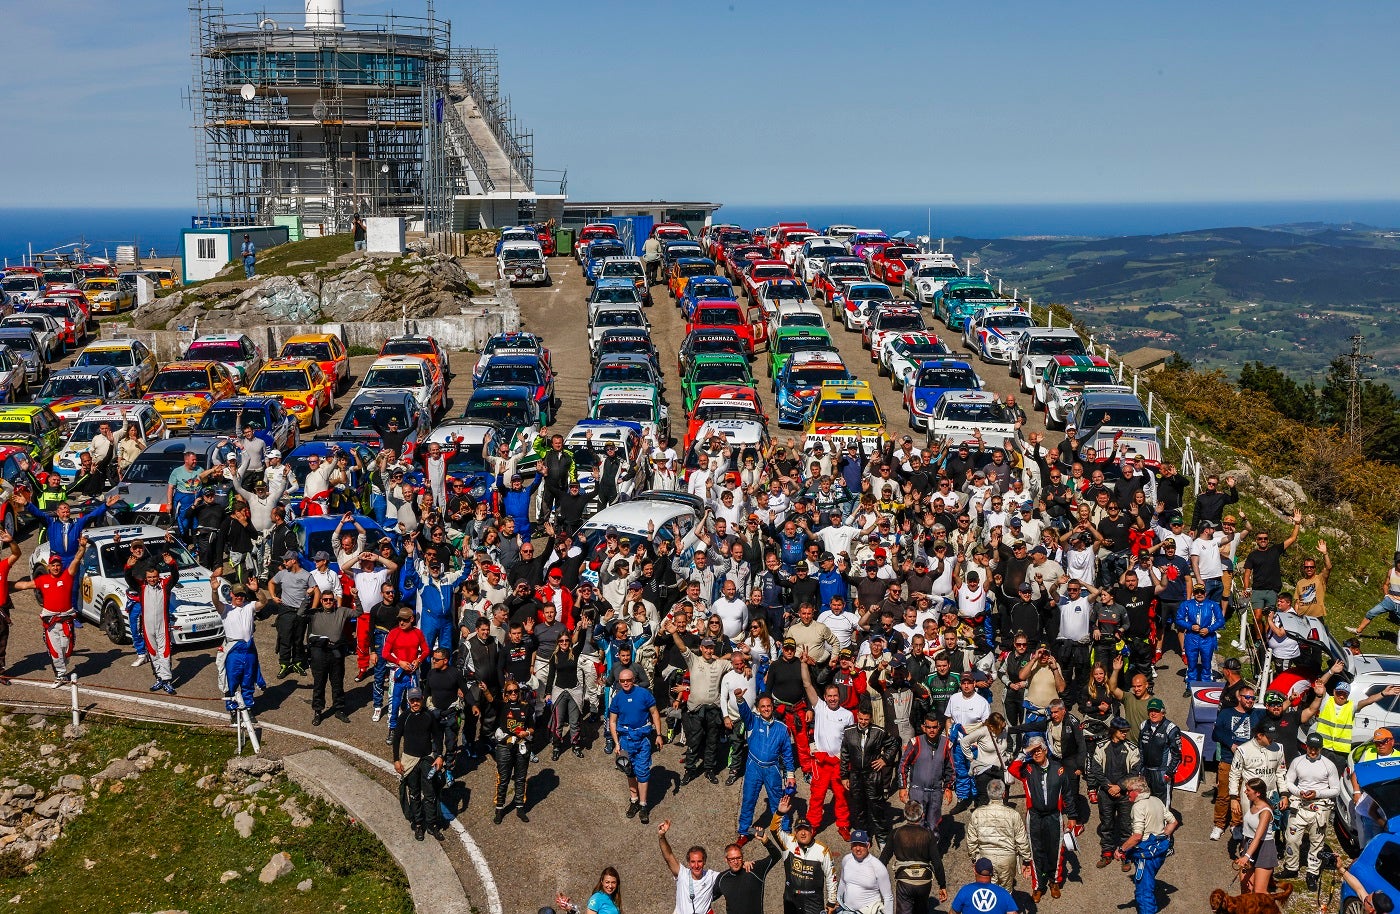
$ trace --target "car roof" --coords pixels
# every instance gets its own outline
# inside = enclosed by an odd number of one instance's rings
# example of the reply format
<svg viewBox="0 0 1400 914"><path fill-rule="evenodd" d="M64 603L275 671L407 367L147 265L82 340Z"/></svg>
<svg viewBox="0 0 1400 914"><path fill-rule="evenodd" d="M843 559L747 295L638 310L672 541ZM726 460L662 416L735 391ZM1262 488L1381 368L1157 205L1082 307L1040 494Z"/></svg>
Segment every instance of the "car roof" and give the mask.
<svg viewBox="0 0 1400 914"><path fill-rule="evenodd" d="M35 336L34 330L29 326L10 325L8 326L0 326L0 338L12 338L24 336Z"/></svg>
<svg viewBox="0 0 1400 914"><path fill-rule="evenodd" d="M391 389L371 389L359 391L351 401L350 407L364 403L407 403L412 404L415 400L415 396L411 391Z"/></svg>
<svg viewBox="0 0 1400 914"><path fill-rule="evenodd" d="M1104 390L1091 387L1084 391L1080 402L1087 406L1091 403L1101 406L1130 406L1142 409L1142 402L1130 391Z"/></svg>
<svg viewBox="0 0 1400 914"><path fill-rule="evenodd" d="M206 342L236 342L247 338L247 334L205 334L194 339L191 345Z"/></svg>
<svg viewBox="0 0 1400 914"><path fill-rule="evenodd" d="M371 370L382 367L395 367L405 365L417 367L428 364L428 360L416 355L408 354L400 354L402 355L382 356L377 358L370 367ZM495 364L498 359L492 358L490 363ZM533 361L535 357L529 357Z"/></svg>
<svg viewBox="0 0 1400 914"><path fill-rule="evenodd" d="M444 422L433 429L426 439L427 443L446 443L460 436L465 444L478 445L483 442L488 432L494 433L501 440L500 436L504 434L502 426L493 422L468 418L460 418Z"/></svg>
<svg viewBox="0 0 1400 914"><path fill-rule="evenodd" d="M817 364L838 366L844 368L844 363L839 353L833 350L807 350L791 354L789 362L790 365L808 365Z"/></svg>
<svg viewBox="0 0 1400 914"><path fill-rule="evenodd" d="M524 399L533 400L533 389L522 385L486 385L475 389L470 396L470 400L493 398Z"/></svg>
<svg viewBox="0 0 1400 914"><path fill-rule="evenodd" d="M328 342L337 337L337 334L323 333L303 333L291 336L285 341L283 345L294 343L321 342Z"/></svg>
<svg viewBox="0 0 1400 914"><path fill-rule="evenodd" d="M98 376L115 372L120 373L116 366L70 366L53 372L51 377Z"/></svg>
<svg viewBox="0 0 1400 914"><path fill-rule="evenodd" d="M209 360L179 360L168 363L160 368L160 372L177 369L190 370L207 370L211 367L222 363Z"/></svg>
<svg viewBox="0 0 1400 914"><path fill-rule="evenodd" d="M947 357L943 358L928 359L920 362L920 368L928 366L933 366L945 368L960 368L970 370L972 367L970 362L956 358Z"/></svg>
<svg viewBox="0 0 1400 914"><path fill-rule="evenodd" d="M598 512L583 525L580 532L594 530L602 531L610 527L617 527L619 531L634 535L649 534L649 520L658 528L675 518L696 514L699 510L677 501L647 499L644 494L624 502L612 505Z"/></svg>
<svg viewBox="0 0 1400 914"><path fill-rule="evenodd" d="M612 364L639 364L649 366L653 365L649 356L633 353L608 353L601 357L594 369L595 373L601 366Z"/></svg>
<svg viewBox="0 0 1400 914"><path fill-rule="evenodd" d="M948 402L959 401L969 403L994 403L999 402L996 394L988 391L965 391L956 393L945 394L941 402Z"/></svg>
<svg viewBox="0 0 1400 914"><path fill-rule="evenodd" d="M1098 356L1068 355L1055 355L1052 360L1056 365L1064 367L1110 367L1108 361Z"/></svg>
<svg viewBox="0 0 1400 914"><path fill-rule="evenodd" d="M230 397L218 400L210 407L210 411L221 409L239 409L260 408L265 409L282 402L280 397L268 395L259 396L249 395L245 396Z"/></svg>
<svg viewBox="0 0 1400 914"><path fill-rule="evenodd" d="M217 444L217 438L200 435L191 437L162 439L151 443L138 458L149 456L159 456L169 454L181 454L187 451L205 455Z"/></svg>
<svg viewBox="0 0 1400 914"><path fill-rule="evenodd" d="M111 339L109 340L101 340L95 341L85 346L83 351L94 350L92 351L123 349L130 349L137 340L131 339Z"/></svg>
<svg viewBox="0 0 1400 914"><path fill-rule="evenodd" d="M81 419L121 419L130 418L146 410L154 410L153 406L149 401L139 400L112 400L91 408L82 415Z"/></svg>

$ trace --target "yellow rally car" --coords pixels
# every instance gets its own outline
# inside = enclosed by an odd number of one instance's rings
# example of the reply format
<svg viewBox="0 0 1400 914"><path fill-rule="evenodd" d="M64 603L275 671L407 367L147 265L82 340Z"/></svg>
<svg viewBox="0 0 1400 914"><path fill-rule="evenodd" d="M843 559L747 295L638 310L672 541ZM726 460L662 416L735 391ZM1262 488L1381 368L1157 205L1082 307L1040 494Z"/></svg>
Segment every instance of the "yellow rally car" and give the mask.
<svg viewBox="0 0 1400 914"><path fill-rule="evenodd" d="M874 397L868 382L859 380L843 381L824 381L804 420L805 438L803 447L805 452L811 452L815 444L822 443L826 454L842 451L850 445L858 443L866 454L874 453L889 441L882 413Z"/></svg>
<svg viewBox="0 0 1400 914"><path fill-rule="evenodd" d="M49 407L35 404L0 405L0 446L11 446L23 449L41 468L48 467L61 446L61 423Z"/></svg>
<svg viewBox="0 0 1400 914"><path fill-rule="evenodd" d="M349 386L350 374L348 351L340 337L334 334L299 334L288 339L282 346L278 359L288 360L309 359L316 361L324 375L331 379L334 389L332 393L345 390Z"/></svg>
<svg viewBox="0 0 1400 914"><path fill-rule="evenodd" d="M187 431L197 424L213 403L238 394L237 385L229 369L218 361L178 361L165 365L156 375L143 399L151 402L169 429Z"/></svg>
<svg viewBox="0 0 1400 914"><path fill-rule="evenodd" d="M121 284L118 279L110 277L100 277L87 280L82 284L81 289L91 307L93 313L118 313L135 307L135 295L132 286Z"/></svg>
<svg viewBox="0 0 1400 914"><path fill-rule="evenodd" d="M303 358L279 358L266 363L258 373L249 387L249 394L280 397L287 411L295 416L302 430L317 430L333 407L334 381L324 373L316 360Z"/></svg>

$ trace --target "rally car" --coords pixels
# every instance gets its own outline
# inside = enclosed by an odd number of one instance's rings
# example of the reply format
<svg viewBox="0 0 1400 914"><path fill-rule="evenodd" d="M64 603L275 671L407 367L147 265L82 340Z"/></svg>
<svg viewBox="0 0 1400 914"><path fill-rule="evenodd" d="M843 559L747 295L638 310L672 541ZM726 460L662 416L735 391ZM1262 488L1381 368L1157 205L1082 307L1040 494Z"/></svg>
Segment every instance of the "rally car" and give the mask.
<svg viewBox="0 0 1400 914"><path fill-rule="evenodd" d="M643 306L638 303L631 304L601 304L588 315L586 327L590 350L594 348L605 333L612 330L627 328L639 330L649 330L650 324L643 311Z"/></svg>
<svg viewBox="0 0 1400 914"><path fill-rule="evenodd" d="M872 308L867 311L868 316L862 331L862 341L869 353L871 362L878 363L880 350L886 338L909 333L924 332L926 328L921 312L915 308L897 305Z"/></svg>
<svg viewBox="0 0 1400 914"><path fill-rule="evenodd" d="M134 518L134 523L167 525L172 522L170 502L166 501L170 475L174 469L183 465L185 452L196 454L195 469L202 471L212 468L216 462L220 443L213 437L193 436L183 438L159 440L151 444L135 460L116 486L106 494L118 494L126 506L120 510L124 518ZM220 478L211 485L220 496L227 496L232 487Z"/></svg>
<svg viewBox="0 0 1400 914"><path fill-rule="evenodd" d="M713 224L702 233L701 243L705 246L707 255L717 262L722 261L726 252L731 248L752 243L753 237L751 233L739 226L727 224Z"/></svg>
<svg viewBox="0 0 1400 914"><path fill-rule="evenodd" d="M768 253L767 248L759 244L745 244L732 247L726 250L723 265L723 271L733 282L740 283L748 265L753 262L768 259Z"/></svg>
<svg viewBox="0 0 1400 914"><path fill-rule="evenodd" d="M514 242L503 245L498 255L498 274L503 280L507 280L513 285L532 284L538 286L551 286L553 281L542 246L537 242Z"/></svg>
<svg viewBox="0 0 1400 914"><path fill-rule="evenodd" d="M1084 344L1074 329L1062 327L1058 328L1037 327L1026 331L1014 341L1008 369L1010 374L1018 378L1022 392L1031 392L1037 378L1051 359L1059 355L1072 356L1087 355Z"/></svg>
<svg viewBox="0 0 1400 914"><path fill-rule="evenodd" d="M700 389L688 416L687 430L682 443L683 450L689 450L697 440L701 440L702 430L707 424L724 420L754 422L766 427L767 417L755 389L750 386L724 385L710 385Z"/></svg>
<svg viewBox="0 0 1400 914"><path fill-rule="evenodd" d="M431 420L446 410L446 391L440 374L430 362L417 356L388 356L376 359L362 377L359 392L374 390L403 390L411 393ZM493 373L498 374L504 370L503 366L518 360L524 365L538 366L538 360L527 356L502 356L491 360L483 374L483 383L520 383L514 380L492 380ZM530 374L538 381L540 373L537 368Z"/></svg>
<svg viewBox="0 0 1400 914"><path fill-rule="evenodd" d="M612 355L638 355L648 359L659 374L661 370L659 353L647 330L643 328L623 328L607 331L603 334L590 354L590 361L595 364Z"/></svg>
<svg viewBox="0 0 1400 914"><path fill-rule="evenodd" d="M693 330L686 335L678 351L677 364L677 373L684 377L695 358L701 354L710 353L728 353L747 354L748 349L743 339L736 330L723 328L707 328Z"/></svg>
<svg viewBox="0 0 1400 914"><path fill-rule="evenodd" d="M636 286L629 277L601 277L595 283L587 298L587 310L590 315L600 306L605 304L644 305L644 291Z"/></svg>
<svg viewBox="0 0 1400 914"><path fill-rule="evenodd" d="M437 427L428 435L425 444L439 443L443 448L446 456L446 476L450 479L464 480L469 496L478 501L488 498L496 480L485 460L487 454L482 445L488 445L492 454L497 443L512 444L513 430L488 420L478 419L450 419ZM414 471L406 481L419 486L425 485L426 481L420 460L414 463ZM420 457L426 454L426 447L420 450Z"/></svg>
<svg viewBox="0 0 1400 914"><path fill-rule="evenodd" d="M182 542L166 538L165 531L155 526L140 524L128 526L90 527L86 531L90 543L76 572L80 580L78 611L82 618L97 625L113 644L129 644L131 639L126 610L129 586L125 576L125 564L130 556L130 542L141 539L159 561L168 553L176 560L178 576L171 589L169 624L172 644L176 646L221 640L223 636L223 621L213 606L210 582L211 572L199 564ZM49 544L42 544L31 555L31 572L35 575L43 573L50 551ZM163 574L166 566L162 563L158 566Z"/></svg>
<svg viewBox="0 0 1400 914"><path fill-rule="evenodd" d="M690 278L685 285L679 298L678 303L682 316L688 320L693 312L697 303L702 300L719 301L723 300L738 301L732 282L718 275L703 275Z"/></svg>
<svg viewBox="0 0 1400 914"><path fill-rule="evenodd" d="M1141 402L1130 387L1119 385L1087 385L1082 389L1080 398L1066 420L1080 431L1081 457L1101 461L1113 459L1120 453L1142 453L1147 461L1161 461L1161 451L1156 429Z"/></svg>
<svg viewBox="0 0 1400 914"><path fill-rule="evenodd" d="M967 362L949 358L936 358L919 363L916 367L907 370L903 377L904 402L911 427L915 429L926 429L936 406L945 394L978 391L982 389L982 380Z"/></svg>
<svg viewBox="0 0 1400 914"><path fill-rule="evenodd" d="M606 258L627 256L629 252L623 242L615 237L603 237L589 243L584 253L583 264L586 282L592 284L596 279L600 271L602 262Z"/></svg>
<svg viewBox="0 0 1400 914"><path fill-rule="evenodd" d="M887 335L883 340L878 350L878 373L890 376L892 388L898 389L903 386L905 378L922 362L950 355L950 351L935 334L925 331Z"/></svg>
<svg viewBox="0 0 1400 914"><path fill-rule="evenodd" d="M991 391L946 392L935 405L929 422L928 447L935 447L944 442L955 444L977 440L995 447L1003 447L1018 434L1014 419Z"/></svg>
<svg viewBox="0 0 1400 914"><path fill-rule="evenodd" d="M798 250L794 259L794 269L800 279L805 283L812 284L820 273L824 271L829 259L847 256L844 245L837 239L829 236L815 236L807 239Z"/></svg>
<svg viewBox="0 0 1400 914"><path fill-rule="evenodd" d="M209 360L221 363L227 368L240 388L246 388L265 361L263 349L246 334L210 334L199 337L193 341L182 357L183 361Z"/></svg>
<svg viewBox="0 0 1400 914"><path fill-rule="evenodd" d="M32 332L38 345L38 355L41 362L50 362L58 360L68 349L63 339L64 323L49 314L27 311L6 315L0 319L0 328L17 332L26 331Z"/></svg>
<svg viewBox="0 0 1400 914"><path fill-rule="evenodd" d="M522 386L530 388L534 399L538 405L541 425L548 425L552 423L559 405L558 399L555 395L555 375L538 357L518 355L504 355L493 358L481 373L481 386Z"/></svg>
<svg viewBox="0 0 1400 914"><path fill-rule="evenodd" d="M692 277L709 276L714 276L716 267L712 260L702 257L681 257L670 264L666 277L668 292L673 300L678 300L683 293L686 282Z"/></svg>
<svg viewBox="0 0 1400 914"><path fill-rule="evenodd" d="M159 370L143 398L150 401L172 432L191 429L214 401L234 396L238 393L237 384L228 368L218 361L177 361L164 366Z"/></svg>
<svg viewBox="0 0 1400 914"><path fill-rule="evenodd" d="M50 407L61 422L68 424L74 421L86 411L107 401L128 399L135 395L124 375L113 366L93 368L68 368L53 373L45 384L33 397L33 402Z"/></svg>
<svg viewBox="0 0 1400 914"><path fill-rule="evenodd" d="M34 462L41 467L48 467L61 446L61 422L48 406L33 403L0 405L0 445L8 445L23 448Z"/></svg>
<svg viewBox="0 0 1400 914"><path fill-rule="evenodd" d="M94 407L82 414L71 427L67 440L53 461L53 470L66 484L76 478L80 465L80 455L88 451L93 439L100 433L102 424L108 425L117 441L124 437L128 428L134 428L142 449L167 436L165 424L151 404L142 400L121 400Z"/></svg>
<svg viewBox="0 0 1400 914"><path fill-rule="evenodd" d="M350 370L348 350L339 335L333 334L299 334L289 338L282 346L278 357L282 359L310 359L316 361L323 375L332 382L332 397L349 386ZM387 351L394 340L386 342L381 354L407 354L399 351Z"/></svg>
<svg viewBox="0 0 1400 914"><path fill-rule="evenodd" d="M301 429L318 430L333 408L334 378L324 373L320 362L307 358L277 358L267 362L254 378L248 390L251 395L279 397L284 407L296 420Z"/></svg>
<svg viewBox="0 0 1400 914"><path fill-rule="evenodd" d="M825 314L821 308L809 300L780 301L774 310L767 315L767 335L770 339L779 330L792 327L802 327L826 329Z"/></svg>
<svg viewBox="0 0 1400 914"><path fill-rule="evenodd" d="M593 399L601 388L607 384L645 384L656 385L664 390L665 386L664 377L646 354L611 354L600 358L594 368L588 384L589 403Z"/></svg>
<svg viewBox="0 0 1400 914"><path fill-rule="evenodd" d="M769 367L768 376L770 383L775 382L784 365L791 356L799 352L817 350L834 351L836 348L829 332L824 329L812 327L793 327L780 330L770 342L768 354Z"/></svg>
<svg viewBox="0 0 1400 914"><path fill-rule="evenodd" d="M623 279L631 281L638 292L645 306L649 307L654 304L651 288L646 278L645 265L640 257L630 256L604 258L600 267L598 281L609 279Z"/></svg>
<svg viewBox="0 0 1400 914"><path fill-rule="evenodd" d="M581 494L589 499L583 512L586 518L600 509L592 499L596 491L599 465L606 455L606 447L609 443L616 445L615 453L620 462L616 483L618 498L624 500L632 496L638 485L638 474L633 471L632 456L639 446L643 429L638 423L584 418L565 435L564 448L572 452ZM532 449L520 458L516 468L525 478L533 474L540 458L539 449ZM538 492L536 496L543 498L543 492Z"/></svg>
<svg viewBox="0 0 1400 914"><path fill-rule="evenodd" d="M867 381L824 381L804 421L804 453L820 442L827 453L837 453L852 445L859 445L866 454L876 453L889 442L882 413Z"/></svg>
<svg viewBox="0 0 1400 914"><path fill-rule="evenodd" d="M33 331L27 327L6 326L0 321L0 347L23 367L24 379L20 389L25 393L40 386L47 378L49 370L43 355L43 345ZM15 396L12 388L7 388L4 401L13 402L23 398Z"/></svg>
<svg viewBox="0 0 1400 914"><path fill-rule="evenodd" d="M131 339L96 340L84 348L74 363L74 367L92 369L108 366L117 368L125 377L134 394L138 396L146 390L154 379L158 370L158 364L151 350L142 341Z"/></svg>
<svg viewBox="0 0 1400 914"><path fill-rule="evenodd" d="M773 260L755 260L748 263L742 274L742 281L746 297L752 299L756 296L758 287L765 283L776 280L797 280L790 266L781 261Z"/></svg>
<svg viewBox="0 0 1400 914"><path fill-rule="evenodd" d="M460 415L461 419L493 422L509 432L512 449L530 443L539 435L542 425L539 409L539 404L534 395L534 388L526 386L485 386L475 389Z"/></svg>
<svg viewBox="0 0 1400 914"><path fill-rule="evenodd" d="M251 426L256 437L264 441L267 447L288 453L298 445L300 439L298 420L285 408L281 396L238 396L215 402L204 414L192 430L194 435L212 437L227 436L232 439L241 437L245 428Z"/></svg>
<svg viewBox="0 0 1400 914"><path fill-rule="evenodd" d="M669 411L661 396L660 388L653 385L631 384L612 384L603 386L594 397L588 418L637 423L641 427L643 435L662 442L669 433Z"/></svg>
<svg viewBox="0 0 1400 914"><path fill-rule="evenodd" d="M1015 339L1022 333L1037 326L1032 316L1019 308L990 307L977 310L964 324L963 345L974 351L982 361L997 363L1009 362Z"/></svg>
<svg viewBox="0 0 1400 914"><path fill-rule="evenodd" d="M574 257L582 266L588 246L591 242L604 238L618 238L618 227L609 223L590 223L580 229L574 245Z"/></svg>
<svg viewBox="0 0 1400 914"><path fill-rule="evenodd" d="M696 402L702 389L711 385L756 386L747 358L742 355L728 354L709 354L697 356L692 362L689 369L682 379L682 409L688 413Z"/></svg>
<svg viewBox="0 0 1400 914"><path fill-rule="evenodd" d="M746 355L753 356L758 348L767 342L767 328L760 309L756 306L745 308L739 302L732 300L711 301L700 300L685 324L686 333L724 329L731 330L743 341Z"/></svg>
<svg viewBox="0 0 1400 914"><path fill-rule="evenodd" d="M981 279L955 278L947 281L942 288L936 291L933 298L933 312L935 317L943 321L950 330L961 330L967 318L975 309L995 303L1015 304L1008 300L1000 299L991 283Z"/></svg>
<svg viewBox="0 0 1400 914"><path fill-rule="evenodd" d="M335 438L364 443L376 451L382 446L386 435L403 436L401 456L411 460L417 448L425 440L431 428L431 418L413 394L403 390L370 390L358 393L345 410L334 432Z"/></svg>
<svg viewBox="0 0 1400 914"><path fill-rule="evenodd" d="M756 289L754 299L755 304L762 309L765 321L773 319L779 307L785 304L811 304L811 298L804 284L795 280L774 280L759 285Z"/></svg>
<svg viewBox="0 0 1400 914"><path fill-rule="evenodd" d="M1046 427L1053 428L1062 427L1067 417L1077 403L1086 385L1113 385L1116 380L1108 362L1098 356L1054 356L1036 379L1034 390L1034 404L1036 409L1046 409Z"/></svg>
<svg viewBox="0 0 1400 914"><path fill-rule="evenodd" d="M884 231L875 229L859 229L850 235L846 243L852 256L860 257L868 263L871 256L884 246L891 244L891 240Z"/></svg>
<svg viewBox="0 0 1400 914"><path fill-rule="evenodd" d="M3 280L0 280L0 294L9 299L14 305L27 304L40 299L43 293L43 282L41 276L30 273L15 272L13 268L4 274Z"/></svg>
<svg viewBox="0 0 1400 914"><path fill-rule="evenodd" d="M964 277L963 272L951 255L927 255L905 272L901 284L901 290L904 296L921 304L931 304L936 293L950 280Z"/></svg>
<svg viewBox="0 0 1400 914"><path fill-rule="evenodd" d="M46 297L29 305L21 315L8 315L5 320L13 323L18 318L34 315L48 315L58 323L58 335L63 353L76 348L87 339L88 335L86 318L78 304L71 299L58 297Z"/></svg>
<svg viewBox="0 0 1400 914"><path fill-rule="evenodd" d="M82 291L87 298L93 311L101 314L118 313L135 307L135 296L133 287L121 284L116 278L101 277L86 280L82 286Z"/></svg>
<svg viewBox="0 0 1400 914"><path fill-rule="evenodd" d="M843 381L854 380L837 352L826 350L814 350L795 353L784 365L775 382L775 393L778 426L785 428L801 428L804 417L824 381Z"/></svg>
<svg viewBox="0 0 1400 914"><path fill-rule="evenodd" d="M838 293L830 299L834 317L838 318L849 332L859 332L863 330L868 319L870 309L893 304L896 300L888 286L877 282L856 282L847 286L843 292Z"/></svg>
<svg viewBox="0 0 1400 914"><path fill-rule="evenodd" d="M920 254L916 248L907 245L894 244L884 247L870 257L869 261L872 273L877 278L891 285L902 286L905 274L917 261Z"/></svg>
<svg viewBox="0 0 1400 914"><path fill-rule="evenodd" d="M29 380L29 367L21 352L10 348L6 345L4 340L0 337L0 403L12 403L26 399L30 390Z"/></svg>
<svg viewBox="0 0 1400 914"><path fill-rule="evenodd" d="M515 354L534 355L540 357L548 367L551 362L550 350L544 346L544 338L534 333L522 332L509 332L493 335L486 343L473 369L473 387L478 384L482 372L492 356L499 354Z"/></svg>

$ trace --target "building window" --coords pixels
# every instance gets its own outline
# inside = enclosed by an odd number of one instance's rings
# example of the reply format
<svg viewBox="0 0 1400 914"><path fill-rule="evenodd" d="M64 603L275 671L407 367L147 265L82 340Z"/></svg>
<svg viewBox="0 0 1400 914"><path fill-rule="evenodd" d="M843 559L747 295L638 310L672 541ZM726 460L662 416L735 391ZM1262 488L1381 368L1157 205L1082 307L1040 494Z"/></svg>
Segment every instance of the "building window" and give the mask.
<svg viewBox="0 0 1400 914"><path fill-rule="evenodd" d="M206 260L212 260L216 258L216 241L212 238L199 238L197 241L197 259Z"/></svg>

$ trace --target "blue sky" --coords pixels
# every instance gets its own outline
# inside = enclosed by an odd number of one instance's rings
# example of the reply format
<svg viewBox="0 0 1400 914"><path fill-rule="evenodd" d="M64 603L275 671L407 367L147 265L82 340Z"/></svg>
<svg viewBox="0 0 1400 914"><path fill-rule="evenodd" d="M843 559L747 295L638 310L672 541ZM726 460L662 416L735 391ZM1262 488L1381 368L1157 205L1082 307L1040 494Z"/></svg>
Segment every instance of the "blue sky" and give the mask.
<svg viewBox="0 0 1400 914"><path fill-rule="evenodd" d="M437 12L453 21L455 43L498 46L504 87L535 136L537 168L567 168L573 198L710 198L735 203L1021 203L1400 198L1397 56L1392 48L1400 14L1398 4L1008 2L972 4L743 0L681 3L555 2L508 3L443 0ZM0 171L0 206L91 205L193 206L193 136L182 94L189 80L188 17L182 0L0 0L0 102L6 133ZM422 3L346 0L349 12L422 13ZM229 3L229 11L301 7L299 0Z"/></svg>

